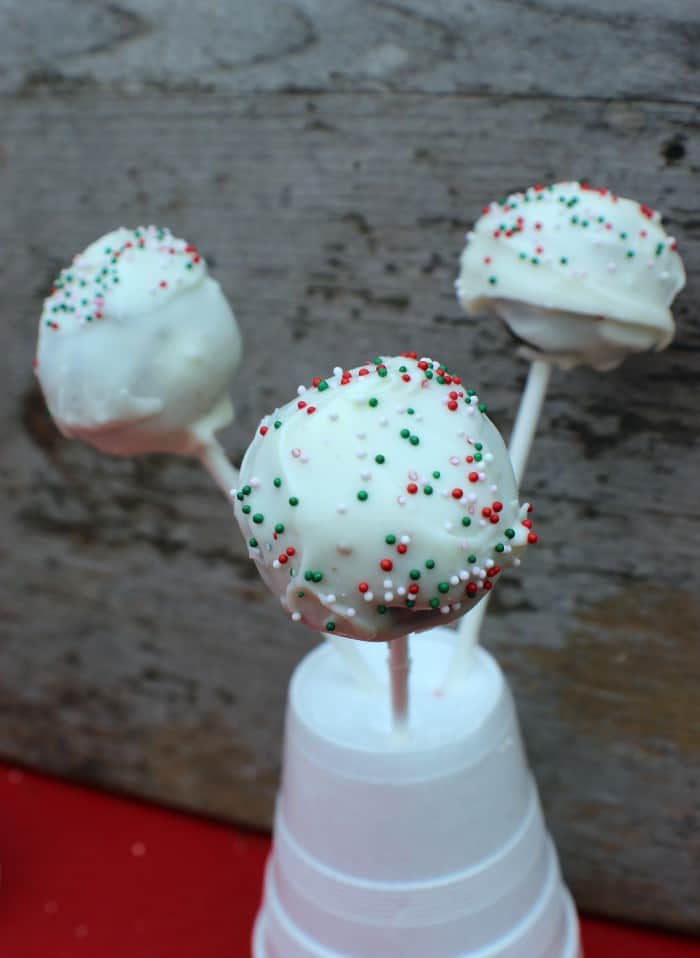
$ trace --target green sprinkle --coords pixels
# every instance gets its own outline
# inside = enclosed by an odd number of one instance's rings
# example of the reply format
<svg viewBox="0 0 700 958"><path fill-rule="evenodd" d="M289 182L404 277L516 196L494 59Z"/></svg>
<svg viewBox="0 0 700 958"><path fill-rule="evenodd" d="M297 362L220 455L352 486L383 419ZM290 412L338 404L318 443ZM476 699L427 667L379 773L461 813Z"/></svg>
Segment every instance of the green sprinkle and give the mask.
<svg viewBox="0 0 700 958"><path fill-rule="evenodd" d="M486 404L482 403L481 402L478 406L479 411L486 414L487 408Z"/></svg>
<svg viewBox="0 0 700 958"><path fill-rule="evenodd" d="M390 545L392 545L396 543L396 536L392 534L388 534L385 538L385 542Z"/></svg>
<svg viewBox="0 0 700 958"><path fill-rule="evenodd" d="M505 547L503 543L497 543L495 547L495 551L501 553L504 551Z"/></svg>
<svg viewBox="0 0 700 958"><path fill-rule="evenodd" d="M379 605L377 608L377 612L382 615L386 613L388 608L384 605Z"/></svg>
<svg viewBox="0 0 700 958"><path fill-rule="evenodd" d="M246 484L242 488L241 492L242 491L243 495L247 496L248 495L252 492L252 490L251 486Z"/></svg>
<svg viewBox="0 0 700 958"><path fill-rule="evenodd" d="M388 373L387 369L385 367L381 367L377 369L377 374L382 378L386 377Z"/></svg>
<svg viewBox="0 0 700 958"><path fill-rule="evenodd" d="M432 598L429 600L429 604L431 608L436 609L440 607L440 600L437 598Z"/></svg>
<svg viewBox="0 0 700 958"><path fill-rule="evenodd" d="M447 593L450 588L449 582L440 582L438 585L438 591L443 594Z"/></svg>
<svg viewBox="0 0 700 958"><path fill-rule="evenodd" d="M474 460L477 462L481 462L483 460L483 456L479 453L476 453L474 456Z"/></svg>
<svg viewBox="0 0 700 958"><path fill-rule="evenodd" d="M425 377L428 379L432 379L434 374L433 373L433 372L429 369L425 371Z"/></svg>
<svg viewBox="0 0 700 958"><path fill-rule="evenodd" d="M663 251L664 247L664 243L658 243L655 249L655 254L656 256L660 256Z"/></svg>
<svg viewBox="0 0 700 958"><path fill-rule="evenodd" d="M305 593L303 590L297 592L297 596L298 598L302 598L305 597Z"/></svg>
<svg viewBox="0 0 700 958"><path fill-rule="evenodd" d="M424 486L423 491L425 495L432 495L433 491L433 487L429 485L425 485L427 486Z"/></svg>
<svg viewBox="0 0 700 958"><path fill-rule="evenodd" d="M432 570L435 566L435 560L431 559L427 559L429 560L426 560L425 565L427 569Z"/></svg>
<svg viewBox="0 0 700 958"><path fill-rule="evenodd" d="M441 474L440 471L436 470L432 472L432 475L434 479L439 479Z"/></svg>
<svg viewBox="0 0 700 958"><path fill-rule="evenodd" d="M400 436L405 439L408 439L410 436L410 430L406 428L405 428L400 431Z"/></svg>
<svg viewBox="0 0 700 958"><path fill-rule="evenodd" d="M524 252L520 252L519 254L519 258L522 260L524 260L527 258L527 254Z"/></svg>
<svg viewBox="0 0 700 958"><path fill-rule="evenodd" d="M357 494L357 499L364 502L368 499L368 492L364 490L359 490Z"/></svg>
<svg viewBox="0 0 700 958"><path fill-rule="evenodd" d="M467 561L472 564L476 563L477 559L476 555L472 554L468 556L468 560Z"/></svg>
<svg viewBox="0 0 700 958"><path fill-rule="evenodd" d="M252 507L248 504L247 504L242 507L242 512L247 515L252 511Z"/></svg>
<svg viewBox="0 0 700 958"><path fill-rule="evenodd" d="M325 630L330 632L334 631L336 627L334 622L332 621L327 621L325 625Z"/></svg>
<svg viewBox="0 0 700 958"><path fill-rule="evenodd" d="M328 382L324 380L323 380L318 384L317 388L319 392L323 392L329 388Z"/></svg>
<svg viewBox="0 0 700 958"><path fill-rule="evenodd" d="M304 577L306 581L312 581L313 577L313 573L311 570L307 570L304 574Z"/></svg>
<svg viewBox="0 0 700 958"><path fill-rule="evenodd" d="M371 397L368 402L369 406L375 408L378 404L378 399L374 397Z"/></svg>
<svg viewBox="0 0 700 958"><path fill-rule="evenodd" d="M276 476L273 480L273 485L277 488L281 487L282 482L281 478Z"/></svg>
<svg viewBox="0 0 700 958"><path fill-rule="evenodd" d="M385 463L386 459L384 455L383 454L379 454L375 456L375 462L380 465Z"/></svg>
<svg viewBox="0 0 700 958"><path fill-rule="evenodd" d="M399 372L404 373L408 372L407 371L407 367L404 365L403 365L399 367Z"/></svg>
<svg viewBox="0 0 700 958"><path fill-rule="evenodd" d="M505 536L510 539L513 539L515 536L515 532L516 531L511 528L507 528L505 531Z"/></svg>
<svg viewBox="0 0 700 958"><path fill-rule="evenodd" d="M253 515L252 519L254 523L258 524L262 524L264 520L264 515L259 513L257 513Z"/></svg>
<svg viewBox="0 0 700 958"><path fill-rule="evenodd" d="M407 413L407 414L412 415L416 412L415 411L413 408L410 407L406 409Z"/></svg>
<svg viewBox="0 0 700 958"><path fill-rule="evenodd" d="M567 265L568 263L568 258L566 257L561 257L559 261L561 265Z"/></svg>
<svg viewBox="0 0 700 958"><path fill-rule="evenodd" d="M628 250L626 254L627 258L633 258L635 255L635 251L633 250Z"/></svg>
<svg viewBox="0 0 700 958"><path fill-rule="evenodd" d="M619 235L622 240L626 239L628 235L626 232L621 232Z"/></svg>
<svg viewBox="0 0 700 958"><path fill-rule="evenodd" d="M465 527L469 527L471 524L471 518L468 516L464 516L461 521L462 521L462 525Z"/></svg>
<svg viewBox="0 0 700 958"><path fill-rule="evenodd" d="M273 423L275 429L279 429L281 427L282 423L280 420L278 420Z"/></svg>
<svg viewBox="0 0 700 958"><path fill-rule="evenodd" d="M275 526L275 532L278 534L282 534L285 530L285 526L281 523L277 523Z"/></svg>
<svg viewBox="0 0 700 958"><path fill-rule="evenodd" d="M298 498L294 496L293 496L289 498L289 505L293 507L297 506L299 502Z"/></svg>
<svg viewBox="0 0 700 958"><path fill-rule="evenodd" d="M249 540L249 546L252 548L256 548L258 545L258 540L253 537L252 536Z"/></svg>
<svg viewBox="0 0 700 958"><path fill-rule="evenodd" d="M416 580L420 579L421 575L420 570L416 569L412 569L411 571L410 569L409 575L412 580Z"/></svg>
<svg viewBox="0 0 700 958"><path fill-rule="evenodd" d="M418 436L414 435L412 435L409 440L412 445L417 446L420 442L420 440Z"/></svg>
<svg viewBox="0 0 700 958"><path fill-rule="evenodd" d="M323 580L323 573L320 571L314 571L312 574L312 578L313 582L317 583Z"/></svg>

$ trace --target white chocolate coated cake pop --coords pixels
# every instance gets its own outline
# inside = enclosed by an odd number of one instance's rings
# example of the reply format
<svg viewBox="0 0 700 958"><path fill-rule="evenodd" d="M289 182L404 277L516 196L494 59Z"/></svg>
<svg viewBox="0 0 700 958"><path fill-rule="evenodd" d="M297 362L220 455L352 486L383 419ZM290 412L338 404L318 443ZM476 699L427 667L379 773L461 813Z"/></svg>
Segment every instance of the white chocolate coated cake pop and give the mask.
<svg viewBox="0 0 700 958"><path fill-rule="evenodd" d="M234 315L218 283L208 275L206 265L195 246L174 237L167 229L152 227L133 229L120 228L95 241L59 274L42 310L35 367L51 414L64 435L82 439L104 452L123 455L153 452L197 453L216 431L231 422L234 412L227 392L241 357L241 339Z"/></svg>
<svg viewBox="0 0 700 958"><path fill-rule="evenodd" d="M504 442L473 389L468 389L440 363L411 354L376 360L347 372L337 367L329 378L317 378L292 401L263 419L242 463L239 488L234 498L235 513L262 578L292 617L314 629L366 640L386 640L448 622L469 611L492 587L503 567L513 563L524 545L537 539L527 515L528 507L519 505L516 482Z"/></svg>
<svg viewBox="0 0 700 958"><path fill-rule="evenodd" d="M685 273L673 239L664 232L659 213L642 204L575 181L531 188L486 206L467 239L456 284L459 301L471 316L488 310L497 313L525 345L523 352L528 358L548 359L566 369L583 363L600 370L616 367L628 354L649 349L661 350L670 343L675 329L669 305L685 283Z"/></svg>

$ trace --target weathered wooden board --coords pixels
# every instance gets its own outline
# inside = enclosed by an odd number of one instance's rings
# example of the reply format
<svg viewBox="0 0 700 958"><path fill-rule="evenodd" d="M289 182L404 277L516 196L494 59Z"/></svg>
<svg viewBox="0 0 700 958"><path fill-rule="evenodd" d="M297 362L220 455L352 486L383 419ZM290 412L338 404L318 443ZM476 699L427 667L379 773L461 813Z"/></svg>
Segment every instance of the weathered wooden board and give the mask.
<svg viewBox="0 0 700 958"><path fill-rule="evenodd" d="M666 353L636 358L605 376L584 370L555 376L523 492L537 502L542 546L496 592L486 636L512 678L531 757L568 878L582 907L622 917L699 930L700 799L698 427L700 213L697 188L700 146L696 67L699 9L691 2L590 4L500 1L489 3L256 3L169 5L151 0L132 7L61 0L40 6L3 0L0 14L11 29L0 31L0 309L7 345L0 358L5 398L0 410L4 441L0 473L0 753L32 766L251 824L268 824L277 779L286 679L314 638L288 624L258 579L224 503L195 464L156 457L138 461L107 459L59 437L48 418L30 372L39 306L57 268L77 249L117 223L161 222L198 242L237 309L248 358L232 390L239 418L224 440L238 461L260 415L321 369L408 347L445 357L480 386L497 423L508 431L525 373L501 327L462 320L451 287L464 232L486 198L538 181L583 176L663 208L678 239L690 280L678 303L679 336Z"/></svg>

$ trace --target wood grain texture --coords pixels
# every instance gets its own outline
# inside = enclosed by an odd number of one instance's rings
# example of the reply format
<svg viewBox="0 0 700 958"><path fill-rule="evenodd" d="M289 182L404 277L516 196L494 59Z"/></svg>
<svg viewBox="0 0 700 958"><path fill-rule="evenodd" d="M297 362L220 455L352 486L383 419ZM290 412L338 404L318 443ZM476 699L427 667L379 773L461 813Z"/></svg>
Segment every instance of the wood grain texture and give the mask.
<svg viewBox="0 0 700 958"><path fill-rule="evenodd" d="M237 2L223 18L218 4L91 4L58 0L40 14L34 5L0 0L0 15L12 28L0 31L0 310L8 343L0 358L5 394L0 413L4 439L0 475L0 753L33 766L254 825L268 824L276 785L286 680L313 637L288 624L258 578L223 502L196 464L155 457L134 461L105 458L56 434L33 381L31 361L39 307L55 272L76 250L118 223L160 222L198 242L235 306L245 339L246 363L233 388L238 420L224 439L238 461L260 416L319 370L407 347L445 358L479 385L500 428L508 432L526 372L501 327L462 319L451 286L464 233L486 199L539 180L584 177L664 209L686 264L690 283L677 302L678 337L664 354L642 356L603 376L586 370L555 374L523 491L537 503L542 546L497 590L485 632L513 682L529 751L568 878L582 908L684 929L699 929L700 799L698 484L700 209L698 205L697 6L688 2L618 4L554 2L433 3Z"/></svg>

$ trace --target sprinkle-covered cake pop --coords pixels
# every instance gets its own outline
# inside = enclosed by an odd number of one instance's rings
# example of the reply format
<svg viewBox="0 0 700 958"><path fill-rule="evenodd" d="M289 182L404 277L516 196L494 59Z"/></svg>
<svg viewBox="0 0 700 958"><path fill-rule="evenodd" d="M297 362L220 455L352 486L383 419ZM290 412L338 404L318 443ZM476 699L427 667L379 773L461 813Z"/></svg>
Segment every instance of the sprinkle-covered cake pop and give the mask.
<svg viewBox="0 0 700 958"><path fill-rule="evenodd" d="M208 275L206 265L196 247L172 235L168 229L152 227L133 229L120 228L94 242L59 274L42 310L35 368L52 415L65 436L81 438L104 452L123 455L151 452L194 454L216 431L229 423L234 413L227 391L242 354L240 336L234 315L218 283Z"/></svg>
<svg viewBox="0 0 700 958"><path fill-rule="evenodd" d="M447 622L470 610L491 589L503 567L513 563L524 544L536 541L525 506L519 505L515 479L504 443L476 394L439 363L412 353L393 358L378 358L350 371L336 368L331 375L299 389L297 398L263 419L243 460L234 511L261 575L293 619L317 630L368 640L386 640Z"/></svg>
<svg viewBox="0 0 700 958"><path fill-rule="evenodd" d="M674 324L669 306L686 281L675 240L664 232L659 213L632 200L574 181L532 188L487 205L467 238L456 286L459 299L470 316L488 310L496 312L525 345L524 353L530 358L549 359L566 369L582 363L604 370L616 366L630 353L667 347L673 336Z"/></svg>

